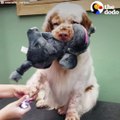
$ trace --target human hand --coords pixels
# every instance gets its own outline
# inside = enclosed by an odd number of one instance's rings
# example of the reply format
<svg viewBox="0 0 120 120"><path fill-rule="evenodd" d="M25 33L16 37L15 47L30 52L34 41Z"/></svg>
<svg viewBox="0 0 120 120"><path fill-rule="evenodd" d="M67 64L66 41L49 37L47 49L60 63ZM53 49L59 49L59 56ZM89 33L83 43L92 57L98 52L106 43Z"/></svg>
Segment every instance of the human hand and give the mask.
<svg viewBox="0 0 120 120"><path fill-rule="evenodd" d="M24 114L30 110L31 108L29 105L28 107L24 109L20 107L21 103L25 100L28 99L28 100L30 99L25 96L24 96L18 100L7 105L7 106L0 110L0 120L18 120L22 118Z"/></svg>
<svg viewBox="0 0 120 120"><path fill-rule="evenodd" d="M30 86L22 85L14 85L13 88L14 88L14 92L13 93L15 97L19 98L23 96L24 95L30 95L28 96L32 99L30 100L34 100L37 96L39 89L37 87L33 87L31 88Z"/></svg>
<svg viewBox="0 0 120 120"><path fill-rule="evenodd" d="M9 85L1 84L0 85L0 98L8 98L15 97L20 98L25 95L28 95L30 88L25 85L15 85L7 84Z"/></svg>
<svg viewBox="0 0 120 120"><path fill-rule="evenodd" d="M29 93L30 88L25 85L13 85L13 96L19 98L20 98L25 95L28 95Z"/></svg>

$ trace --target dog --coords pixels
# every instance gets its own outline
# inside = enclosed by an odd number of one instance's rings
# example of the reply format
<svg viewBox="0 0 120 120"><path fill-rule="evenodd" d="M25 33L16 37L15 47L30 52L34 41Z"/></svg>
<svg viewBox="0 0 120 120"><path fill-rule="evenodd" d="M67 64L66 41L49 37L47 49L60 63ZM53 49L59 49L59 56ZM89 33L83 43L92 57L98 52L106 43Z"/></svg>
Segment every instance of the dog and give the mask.
<svg viewBox="0 0 120 120"><path fill-rule="evenodd" d="M57 60L54 60L51 66L47 69L38 69L33 75L27 82L27 86L31 87L31 92L29 93L33 94L36 88L38 89L39 87L39 91L38 96L36 100L36 104L37 108L48 107L52 109L57 109L58 113L62 115L62 114L66 114L65 120L80 120L80 117L85 113L92 109L95 105L99 94L99 86L97 82L96 77L94 73L94 69L90 51L89 47L85 52L81 54L77 57L78 61L77 66L73 69L66 69L61 66L60 65ZM77 24L81 24L88 32L92 24L92 23L87 14L85 10L79 5L71 3L60 3L51 9L47 14L45 20L43 24L43 30L47 32L53 32L58 39L60 40L69 41L70 39L74 34L71 29L72 28L68 25Z"/></svg>

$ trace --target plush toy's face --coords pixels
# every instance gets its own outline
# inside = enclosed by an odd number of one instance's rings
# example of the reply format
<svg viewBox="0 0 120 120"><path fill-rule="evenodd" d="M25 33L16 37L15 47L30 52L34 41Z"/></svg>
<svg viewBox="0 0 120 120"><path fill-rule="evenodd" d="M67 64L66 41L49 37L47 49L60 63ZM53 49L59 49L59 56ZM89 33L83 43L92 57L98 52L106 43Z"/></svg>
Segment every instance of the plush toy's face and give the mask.
<svg viewBox="0 0 120 120"><path fill-rule="evenodd" d="M29 41L29 47L35 47L35 45L37 49L37 46L36 45L40 42L38 40L41 36L39 29L36 27L32 27L34 28L30 28L27 32L27 34ZM38 46L39 46L39 45L38 44Z"/></svg>
<svg viewBox="0 0 120 120"><path fill-rule="evenodd" d="M66 24L64 23L55 28L52 32L52 34L54 37L55 38L58 40L66 42L66 41L70 41L73 37L74 36L74 32L72 24Z"/></svg>

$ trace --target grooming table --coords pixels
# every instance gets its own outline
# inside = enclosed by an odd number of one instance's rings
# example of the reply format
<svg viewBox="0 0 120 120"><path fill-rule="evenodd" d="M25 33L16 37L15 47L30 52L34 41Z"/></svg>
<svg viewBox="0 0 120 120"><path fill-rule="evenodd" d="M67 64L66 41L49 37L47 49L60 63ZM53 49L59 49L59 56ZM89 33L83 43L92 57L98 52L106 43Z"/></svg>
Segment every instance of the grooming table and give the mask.
<svg viewBox="0 0 120 120"><path fill-rule="evenodd" d="M120 120L120 104L118 103L114 103L108 102L98 101L96 106L90 111L82 116L81 120ZM31 105L32 109L26 114L25 115L22 120L64 120L65 118L65 116L62 116L56 113L58 112L55 110L50 110L40 109L36 109L34 101ZM0 109L7 105L7 104L12 102L16 100L16 99L11 98L13 99L0 99Z"/></svg>

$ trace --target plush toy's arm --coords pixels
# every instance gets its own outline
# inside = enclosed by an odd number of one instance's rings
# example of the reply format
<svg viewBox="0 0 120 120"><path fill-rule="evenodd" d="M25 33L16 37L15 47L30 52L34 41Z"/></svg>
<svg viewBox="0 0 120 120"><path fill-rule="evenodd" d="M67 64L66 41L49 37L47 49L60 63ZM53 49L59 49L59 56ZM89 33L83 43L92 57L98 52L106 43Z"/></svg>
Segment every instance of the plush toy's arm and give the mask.
<svg viewBox="0 0 120 120"><path fill-rule="evenodd" d="M11 79L16 80L14 81L18 82L18 80L22 78L22 76L24 73L25 72L32 66L32 63L30 61L26 61L18 68L17 69L17 70L11 73L10 78Z"/></svg>

